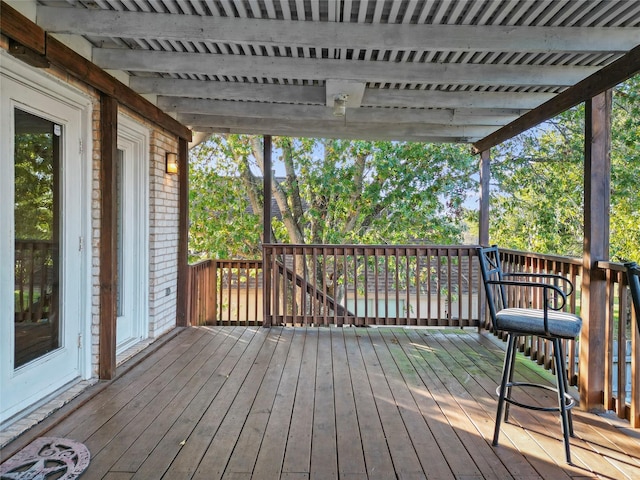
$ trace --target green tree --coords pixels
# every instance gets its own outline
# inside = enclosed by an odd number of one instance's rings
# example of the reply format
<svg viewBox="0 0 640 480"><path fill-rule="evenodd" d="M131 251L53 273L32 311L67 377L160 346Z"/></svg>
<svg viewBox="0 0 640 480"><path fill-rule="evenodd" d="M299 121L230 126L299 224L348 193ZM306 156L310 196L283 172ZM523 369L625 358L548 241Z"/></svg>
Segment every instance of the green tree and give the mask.
<svg viewBox="0 0 640 480"><path fill-rule="evenodd" d="M513 248L544 253L581 256L583 246L584 106L579 106L563 113L539 128L531 130L495 149L491 172L494 182L492 195L490 235L491 241ZM613 98L611 163L612 171L610 238L610 255L613 260L640 259L640 198L638 194L640 173L640 75L615 88Z"/></svg>
<svg viewBox="0 0 640 480"><path fill-rule="evenodd" d="M416 242L445 243L460 242L464 227L462 206L473 184L472 175L477 170L476 161L466 146L409 143L303 139L274 137L274 159L285 173L283 177L272 176L272 195L279 208L280 216L271 223L275 240L290 243L410 243ZM263 199L262 176L264 172L262 138L253 136L228 135L213 137L193 150L190 182L191 196L191 235L190 248L194 257L254 257L259 255Z"/></svg>

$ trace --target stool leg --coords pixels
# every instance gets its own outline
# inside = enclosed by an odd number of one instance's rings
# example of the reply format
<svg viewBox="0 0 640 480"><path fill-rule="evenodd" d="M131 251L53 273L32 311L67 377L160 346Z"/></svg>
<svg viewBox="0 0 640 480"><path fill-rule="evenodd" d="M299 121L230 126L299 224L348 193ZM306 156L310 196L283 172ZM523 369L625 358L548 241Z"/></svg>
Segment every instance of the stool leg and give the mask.
<svg viewBox="0 0 640 480"><path fill-rule="evenodd" d="M569 389L568 377L567 376L566 358L564 354L564 350L562 347L562 340L559 341L561 357L563 366L566 367L562 370L565 389L565 394ZM572 417L572 412L570 408L567 411L568 416L569 434L572 437L574 437L574 433Z"/></svg>
<svg viewBox="0 0 640 480"><path fill-rule="evenodd" d="M511 372L514 361L513 360L515 353L515 341L516 337L512 334L508 334L508 341L504 361L497 409L495 427L493 441L493 446L498 446L498 441L501 421L504 407L507 388L507 383L509 382L509 378L512 376Z"/></svg>
<svg viewBox="0 0 640 480"><path fill-rule="evenodd" d="M554 356L556 371L557 386L559 407L561 415L566 460L570 465L571 461L569 435L570 428L569 425L569 412L566 406L565 396L566 388L565 362L562 356L561 340L558 338L553 339Z"/></svg>
<svg viewBox="0 0 640 480"><path fill-rule="evenodd" d="M510 400L511 396L512 388L511 383L512 385L515 370L515 366L517 355L518 347L517 342L519 337L513 334L513 345L511 349L512 353L510 359L509 372L505 398ZM510 408L510 404L507 400L504 405L504 416L503 418L504 422L508 422Z"/></svg>

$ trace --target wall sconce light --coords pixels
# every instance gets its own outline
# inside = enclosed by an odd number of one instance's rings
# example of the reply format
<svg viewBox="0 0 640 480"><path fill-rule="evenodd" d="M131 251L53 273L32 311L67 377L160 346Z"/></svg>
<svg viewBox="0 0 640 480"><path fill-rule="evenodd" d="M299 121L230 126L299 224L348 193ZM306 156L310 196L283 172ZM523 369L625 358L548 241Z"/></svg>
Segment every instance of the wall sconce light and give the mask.
<svg viewBox="0 0 640 480"><path fill-rule="evenodd" d="M347 94L342 93L335 96L334 101L333 111L333 115L337 117L344 117L346 114L346 108L348 96Z"/></svg>
<svg viewBox="0 0 640 480"><path fill-rule="evenodd" d="M167 152L166 155L166 173L171 174L177 174L178 172L178 158L177 153L173 153Z"/></svg>

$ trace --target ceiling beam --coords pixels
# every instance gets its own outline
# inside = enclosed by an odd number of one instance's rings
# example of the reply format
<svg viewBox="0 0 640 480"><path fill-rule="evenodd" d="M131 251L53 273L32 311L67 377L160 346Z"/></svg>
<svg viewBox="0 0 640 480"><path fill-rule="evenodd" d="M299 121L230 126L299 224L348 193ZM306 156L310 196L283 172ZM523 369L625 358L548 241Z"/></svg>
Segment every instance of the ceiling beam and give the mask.
<svg viewBox="0 0 640 480"><path fill-rule="evenodd" d="M305 128L299 129L292 133L289 129L281 128L276 126L270 129L271 133L269 135L284 137L305 138L336 138L350 140L357 138L358 140L381 141L396 141L430 143L472 143L475 139L472 137L443 137L427 135L419 136L415 135L407 135L403 137L397 137L388 132L377 132L374 134L366 133L358 133L355 137L347 132L341 130L328 132L321 130L315 130L311 128ZM249 127L239 128L200 126L192 126L194 132L198 132L204 135L221 134L265 135L264 129L258 128L253 128Z"/></svg>
<svg viewBox="0 0 640 480"><path fill-rule="evenodd" d="M388 83L411 83L456 84L534 86L570 86L597 71L597 67L482 64L400 63L391 62L252 56L151 51L145 50L107 49L93 48L93 61L102 68L107 69L146 72L184 73L253 78L297 78L312 80L338 79Z"/></svg>
<svg viewBox="0 0 640 480"><path fill-rule="evenodd" d="M631 28L609 27L540 27L452 25L370 24L238 18L227 17L133 12L93 9L76 9L39 6L37 10L37 23L46 30L53 32L109 37L142 38L158 38L180 41L203 41L244 44L277 45L290 47L343 48L347 45L353 49L473 51L503 51L507 37L510 51L530 52L625 52L637 44L637 31Z"/></svg>
<svg viewBox="0 0 640 480"><path fill-rule="evenodd" d="M360 140L375 141L400 141L430 143L471 143L478 139L471 137L438 136L434 135L405 135L401 137L387 131L367 132L359 132L355 134L347 130L336 130L328 131L311 128L298 128L294 131L287 127L282 127L277 125L270 128L270 135L277 136L283 136L299 138L322 138L345 139L350 140L356 138ZM237 127L192 126L194 132L199 132L211 134L233 134L264 135L266 134L262 128L257 128L249 126Z"/></svg>
<svg viewBox="0 0 640 480"><path fill-rule="evenodd" d="M226 100L325 105L325 86L268 84L190 80L150 77L131 77L130 82L131 88L142 94L151 94L167 96L205 98ZM411 90L366 88L362 100L362 106L393 107L444 108L532 109L554 97L554 93L483 92Z"/></svg>
<svg viewBox="0 0 640 480"><path fill-rule="evenodd" d="M621 83L640 71L640 44L621 58L581 81L540 106L484 138L474 144L474 150L478 153L489 149L579 104Z"/></svg>
<svg viewBox="0 0 640 480"><path fill-rule="evenodd" d="M255 118L261 118L277 120L284 120L295 119L301 121L333 121L335 118L332 107L309 105L272 104L267 103L212 100L193 98L167 97L160 96L158 100L158 106L166 111L177 113L188 113L234 117ZM466 109L459 110L449 109L408 109L365 107L361 108L347 108L347 121L359 123L414 123L454 125L483 125L502 126L512 121L524 112L517 110L488 110L480 109L476 110Z"/></svg>
<svg viewBox="0 0 640 480"><path fill-rule="evenodd" d="M303 121L293 118L279 120L272 118L247 118L218 115L186 114L178 114L178 120L187 125L207 126L234 129L259 129L265 134L278 135L273 131L287 131L290 136L297 136L296 129L301 131L310 130L321 132L331 138L334 132L340 132L345 135L352 134L351 138L360 138L364 134L384 133L396 139L402 139L408 136L469 137L480 138L495 130L496 126L467 126L416 123L394 124L381 124L350 121L349 116L339 118L335 117L331 120Z"/></svg>

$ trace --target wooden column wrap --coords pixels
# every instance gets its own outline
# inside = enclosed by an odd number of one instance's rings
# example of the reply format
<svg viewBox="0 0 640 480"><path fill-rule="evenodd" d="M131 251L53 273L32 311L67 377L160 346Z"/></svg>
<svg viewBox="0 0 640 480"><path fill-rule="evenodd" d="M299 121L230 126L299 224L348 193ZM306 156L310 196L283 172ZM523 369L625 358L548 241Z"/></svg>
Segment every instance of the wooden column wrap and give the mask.
<svg viewBox="0 0 640 480"><path fill-rule="evenodd" d="M609 260L609 220L611 165L610 159L612 92L609 90L588 101L585 106L585 161L584 184L584 239L581 308L583 323L580 339L580 362L579 377L581 408L590 411L604 411L604 367L606 332L607 285L604 272L597 268L597 262Z"/></svg>
<svg viewBox="0 0 640 480"><path fill-rule="evenodd" d="M490 150L481 151L480 170L480 188L479 211L479 244L485 246L489 246L489 220L490 198Z"/></svg>
<svg viewBox="0 0 640 480"><path fill-rule="evenodd" d="M178 149L178 163L179 167L178 174L179 192L178 249L178 264L177 295L176 318L176 326L185 327L191 325L191 320L187 317L189 297L187 288L189 288L188 249L189 219L189 184L188 180L189 172L188 149L187 140L180 138Z"/></svg>
<svg viewBox="0 0 640 480"><path fill-rule="evenodd" d="M100 289L99 361L99 378L108 380L114 378L116 374L116 330L117 308L117 281L118 277L117 266L117 177L116 162L118 153L117 148L117 130L118 102L112 97L103 94L101 98L101 108L100 117L101 139L100 188L101 195L100 234L100 271L99 275Z"/></svg>

